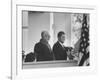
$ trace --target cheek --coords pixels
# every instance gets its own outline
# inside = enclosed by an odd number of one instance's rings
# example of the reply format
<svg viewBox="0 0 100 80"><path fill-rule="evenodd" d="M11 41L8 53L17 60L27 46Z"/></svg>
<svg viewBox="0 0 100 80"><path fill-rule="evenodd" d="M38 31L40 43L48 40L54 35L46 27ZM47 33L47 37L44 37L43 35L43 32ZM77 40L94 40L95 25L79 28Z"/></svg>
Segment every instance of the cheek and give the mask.
<svg viewBox="0 0 100 80"><path fill-rule="evenodd" d="M49 35L48 37L48 41L50 39Z"/></svg>
<svg viewBox="0 0 100 80"><path fill-rule="evenodd" d="M49 36L48 41L50 38Z"/></svg>
<svg viewBox="0 0 100 80"><path fill-rule="evenodd" d="M62 41L65 41L65 38L61 38Z"/></svg>
<svg viewBox="0 0 100 80"><path fill-rule="evenodd" d="M63 41L65 41L65 38L63 38Z"/></svg>

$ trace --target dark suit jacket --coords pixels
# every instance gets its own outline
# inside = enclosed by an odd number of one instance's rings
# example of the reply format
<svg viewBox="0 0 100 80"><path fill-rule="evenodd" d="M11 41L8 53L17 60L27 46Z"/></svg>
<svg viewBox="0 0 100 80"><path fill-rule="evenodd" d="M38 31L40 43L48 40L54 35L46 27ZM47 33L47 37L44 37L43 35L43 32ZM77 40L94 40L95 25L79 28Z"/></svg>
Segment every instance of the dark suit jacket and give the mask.
<svg viewBox="0 0 100 80"><path fill-rule="evenodd" d="M35 56L33 52L30 52L30 53L26 55L25 62L33 62L35 60Z"/></svg>
<svg viewBox="0 0 100 80"><path fill-rule="evenodd" d="M67 56L66 49L62 47L60 43L58 41L54 44L53 49L54 55L56 60L67 60Z"/></svg>
<svg viewBox="0 0 100 80"><path fill-rule="evenodd" d="M36 57L37 61L45 61L54 60L54 56L52 51L51 50L46 44L43 43L45 42L40 41L40 42L36 44L34 50Z"/></svg>

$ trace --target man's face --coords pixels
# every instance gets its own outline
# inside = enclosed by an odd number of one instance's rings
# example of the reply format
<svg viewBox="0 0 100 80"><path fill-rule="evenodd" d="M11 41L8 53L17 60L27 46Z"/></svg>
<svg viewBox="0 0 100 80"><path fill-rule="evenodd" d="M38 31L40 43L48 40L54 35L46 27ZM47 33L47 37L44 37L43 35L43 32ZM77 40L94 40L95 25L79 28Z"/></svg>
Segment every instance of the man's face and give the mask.
<svg viewBox="0 0 100 80"><path fill-rule="evenodd" d="M59 41L62 43L64 43L65 39L65 34L62 34L60 38L59 36Z"/></svg>
<svg viewBox="0 0 100 80"><path fill-rule="evenodd" d="M44 38L47 42L48 40L49 42L50 36L48 32L45 32L44 34Z"/></svg>
<svg viewBox="0 0 100 80"><path fill-rule="evenodd" d="M50 36L51 35L47 34L46 33L45 38L48 42L50 38Z"/></svg>

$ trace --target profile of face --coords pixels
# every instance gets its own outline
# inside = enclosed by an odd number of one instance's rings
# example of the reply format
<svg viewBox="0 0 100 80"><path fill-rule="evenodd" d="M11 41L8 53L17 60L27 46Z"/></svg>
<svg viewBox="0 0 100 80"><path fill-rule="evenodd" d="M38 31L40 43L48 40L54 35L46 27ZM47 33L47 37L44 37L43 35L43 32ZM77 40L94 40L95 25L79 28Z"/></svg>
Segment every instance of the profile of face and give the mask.
<svg viewBox="0 0 100 80"><path fill-rule="evenodd" d="M46 31L44 31L42 37L44 40L49 41L50 39L50 34Z"/></svg>
<svg viewBox="0 0 100 80"><path fill-rule="evenodd" d="M65 39L65 34L63 34L57 39L62 43L64 43Z"/></svg>

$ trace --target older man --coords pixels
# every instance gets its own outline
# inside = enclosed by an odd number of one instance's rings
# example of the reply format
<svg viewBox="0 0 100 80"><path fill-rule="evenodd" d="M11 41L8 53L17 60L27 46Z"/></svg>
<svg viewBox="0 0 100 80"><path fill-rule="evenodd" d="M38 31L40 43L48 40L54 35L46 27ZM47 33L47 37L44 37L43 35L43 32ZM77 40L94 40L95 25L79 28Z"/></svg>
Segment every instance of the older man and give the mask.
<svg viewBox="0 0 100 80"><path fill-rule="evenodd" d="M48 42L50 38L50 36L48 32L47 31L43 31L41 34L41 37L40 42L38 42L35 46L34 51L36 55L36 60L39 61L47 61L54 60L54 56L50 46Z"/></svg>

